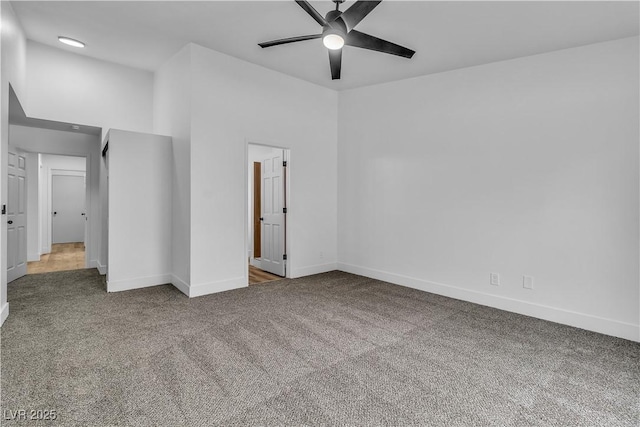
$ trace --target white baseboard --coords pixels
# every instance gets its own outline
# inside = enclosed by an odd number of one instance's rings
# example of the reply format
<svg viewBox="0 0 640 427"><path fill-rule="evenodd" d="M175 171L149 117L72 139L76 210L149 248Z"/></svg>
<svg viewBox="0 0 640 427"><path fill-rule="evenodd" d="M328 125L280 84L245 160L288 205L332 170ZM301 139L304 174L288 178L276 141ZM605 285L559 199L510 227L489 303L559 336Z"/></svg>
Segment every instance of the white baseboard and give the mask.
<svg viewBox="0 0 640 427"><path fill-rule="evenodd" d="M250 265L251 265L259 269L261 268L261 260L259 259L254 258L250 258Z"/></svg>
<svg viewBox="0 0 640 427"><path fill-rule="evenodd" d="M104 275L107 273L107 266L101 264L99 260L90 260L87 265L87 268L96 268L99 272L99 274Z"/></svg>
<svg viewBox="0 0 640 427"><path fill-rule="evenodd" d="M343 263L338 263L337 268L342 271L376 279L411 288L504 310L575 327L625 339L640 342L640 325L636 325L619 321L537 304L533 303L461 288L449 285L424 280L359 266Z"/></svg>
<svg viewBox="0 0 640 427"><path fill-rule="evenodd" d="M292 278L296 278L332 271L338 269L338 263L328 263L326 264L321 264L310 266L292 269L290 276Z"/></svg>
<svg viewBox="0 0 640 427"><path fill-rule="evenodd" d="M241 288L248 286L248 278L245 276L235 278L221 281L199 284L189 286L189 297L196 297Z"/></svg>
<svg viewBox="0 0 640 427"><path fill-rule="evenodd" d="M191 298L241 288L248 286L248 281L246 276L215 282L193 285L189 285L183 280L172 274L171 279L171 283L179 290L187 296Z"/></svg>
<svg viewBox="0 0 640 427"><path fill-rule="evenodd" d="M179 290L187 296L189 296L189 286L185 281L178 277L172 274L171 277L171 283Z"/></svg>
<svg viewBox="0 0 640 427"><path fill-rule="evenodd" d="M103 265L100 263L101 262L96 260L96 267L101 275L106 275L107 273L107 266L105 265Z"/></svg>
<svg viewBox="0 0 640 427"><path fill-rule="evenodd" d="M0 311L0 326L2 326L2 325L7 318L9 314L9 304L8 302L3 305L1 310Z"/></svg>
<svg viewBox="0 0 640 427"><path fill-rule="evenodd" d="M40 261L40 254L36 252L34 253L28 253L27 256L27 261L30 262L36 261Z"/></svg>
<svg viewBox="0 0 640 427"><path fill-rule="evenodd" d="M113 281L107 281L107 292L116 292L137 289L171 283L171 274L165 274L163 275L151 276L128 279Z"/></svg>

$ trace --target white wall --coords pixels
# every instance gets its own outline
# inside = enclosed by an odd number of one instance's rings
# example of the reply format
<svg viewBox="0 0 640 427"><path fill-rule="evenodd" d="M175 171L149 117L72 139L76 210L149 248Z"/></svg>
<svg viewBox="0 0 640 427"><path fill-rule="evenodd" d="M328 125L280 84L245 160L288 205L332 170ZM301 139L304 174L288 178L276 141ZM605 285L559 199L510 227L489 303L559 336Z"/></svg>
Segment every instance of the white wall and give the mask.
<svg viewBox="0 0 640 427"><path fill-rule="evenodd" d="M191 228L191 95L192 88L191 73L191 46L187 45L158 70L155 74L154 89L154 133L172 136L172 166L173 174L171 183L172 235L172 282L183 291L187 291L190 280Z"/></svg>
<svg viewBox="0 0 640 427"><path fill-rule="evenodd" d="M36 118L103 127L103 136L110 127L142 132L151 132L153 128L153 73L83 56L30 41L26 44L26 69L22 71L28 89L20 99L27 115ZM106 188L106 173L99 154L94 160L97 186L96 190L100 197L97 207L99 215L106 215L106 191L100 192L100 188ZM92 231L98 233L96 241L100 246L95 248L95 256L92 260L103 274L106 270L107 257L106 224Z"/></svg>
<svg viewBox="0 0 640 427"><path fill-rule="evenodd" d="M171 153L171 141L169 137L129 132L111 129L109 135L108 235L108 257L107 290L111 292L169 283L171 282L171 186L172 176Z"/></svg>
<svg viewBox="0 0 640 427"><path fill-rule="evenodd" d="M153 73L91 58L29 41L27 47L27 92L26 99L22 100L27 116L44 119L102 127L104 132L111 128L116 128L142 132L151 132L153 127Z"/></svg>
<svg viewBox="0 0 640 427"><path fill-rule="evenodd" d="M99 184L100 156L100 142L99 137L85 134L20 126L11 125L11 144L26 151L34 153L53 153L61 155L79 157L77 168L82 168L81 164L88 158L88 167L86 171L88 192L87 203L88 240L86 250L86 257L89 267L97 267L100 255L101 241L101 220ZM46 217L41 220L41 232L43 236L49 236L49 224L48 213L42 213ZM41 239L41 253L50 252L50 240ZM49 184L41 181L42 188L48 188Z"/></svg>
<svg viewBox="0 0 640 427"><path fill-rule="evenodd" d="M339 266L343 270L626 338L639 340L639 174L638 37L469 68L345 92L340 95L339 148ZM522 289L522 275L535 276L535 290ZM502 283L497 287L489 285L489 272L500 272Z"/></svg>
<svg viewBox="0 0 640 427"><path fill-rule="evenodd" d="M26 89L25 85L26 51L26 40L24 32L19 23L9 2L3 0L0 4L0 205L6 205L8 184L7 177L7 162L9 138L9 126L8 122L9 106L9 84L11 84L19 99L24 99ZM9 306L7 302L7 281L5 256L7 248L6 220L0 222L0 326L9 314Z"/></svg>
<svg viewBox="0 0 640 427"><path fill-rule="evenodd" d="M39 188L40 196L38 204L39 206L40 249L40 253L42 254L51 252L52 238L52 219L51 214L52 210L52 171L67 171L73 175L86 176L86 157L70 156L44 154L41 155L40 182ZM94 254L86 259L95 259L97 256ZM94 248L98 246L91 242ZM93 223L94 228L99 224ZM98 141L94 137L94 144ZM28 205L31 211L32 206Z"/></svg>
<svg viewBox="0 0 640 427"><path fill-rule="evenodd" d="M294 277L336 269L337 158L337 93L199 46L192 45L192 79L193 85L191 155L191 291L196 295L247 285L246 212L247 165L246 142L261 143L290 149L291 159L290 169L291 187L288 220L291 242L289 252L288 268Z"/></svg>

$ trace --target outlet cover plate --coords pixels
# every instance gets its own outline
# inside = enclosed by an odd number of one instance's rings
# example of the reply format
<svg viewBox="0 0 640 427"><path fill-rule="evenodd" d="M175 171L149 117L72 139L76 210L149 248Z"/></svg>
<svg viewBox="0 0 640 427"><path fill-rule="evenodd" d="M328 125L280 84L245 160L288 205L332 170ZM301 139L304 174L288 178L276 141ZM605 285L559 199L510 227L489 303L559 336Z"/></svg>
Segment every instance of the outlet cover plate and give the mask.
<svg viewBox="0 0 640 427"><path fill-rule="evenodd" d="M490 284L495 286L499 286L500 284L500 275L497 273L490 273Z"/></svg>
<svg viewBox="0 0 640 427"><path fill-rule="evenodd" d="M528 276L524 275L523 278L523 288L533 290L534 288L534 279L532 276Z"/></svg>

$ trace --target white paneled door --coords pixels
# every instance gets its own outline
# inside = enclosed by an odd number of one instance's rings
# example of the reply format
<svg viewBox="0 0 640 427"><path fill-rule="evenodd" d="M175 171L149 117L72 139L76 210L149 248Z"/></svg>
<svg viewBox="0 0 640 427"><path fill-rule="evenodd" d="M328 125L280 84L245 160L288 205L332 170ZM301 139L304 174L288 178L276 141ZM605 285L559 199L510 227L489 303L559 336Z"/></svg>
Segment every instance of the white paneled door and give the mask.
<svg viewBox="0 0 640 427"><path fill-rule="evenodd" d="M261 236L262 240L261 251L261 269L280 276L285 276L285 229L284 196L285 188L284 179L283 150L274 151L272 155L262 161L262 177L261 200L262 207L261 226Z"/></svg>
<svg viewBox="0 0 640 427"><path fill-rule="evenodd" d="M10 282L26 274L27 262L26 206L26 158L23 153L11 148L8 154L8 194L7 217L7 281Z"/></svg>
<svg viewBox="0 0 640 427"><path fill-rule="evenodd" d="M53 212L52 221L52 243L84 242L85 226L85 176L61 175L52 175L52 208Z"/></svg>

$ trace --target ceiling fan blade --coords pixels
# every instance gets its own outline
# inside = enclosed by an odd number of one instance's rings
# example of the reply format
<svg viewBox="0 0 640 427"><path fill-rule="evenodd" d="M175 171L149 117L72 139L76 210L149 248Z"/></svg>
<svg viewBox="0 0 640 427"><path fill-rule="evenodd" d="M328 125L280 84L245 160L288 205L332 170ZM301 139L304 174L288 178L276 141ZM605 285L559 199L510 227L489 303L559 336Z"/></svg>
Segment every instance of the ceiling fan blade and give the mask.
<svg viewBox="0 0 640 427"><path fill-rule="evenodd" d="M275 40L267 42L259 43L259 46L263 48L284 44L302 41L320 38L322 37L322 34L315 35L310 35L300 36L282 39Z"/></svg>
<svg viewBox="0 0 640 427"><path fill-rule="evenodd" d="M395 55L410 58L415 54L415 51L388 41L363 33L359 32L355 30L351 30L347 35L345 42L346 45L372 50Z"/></svg>
<svg viewBox="0 0 640 427"><path fill-rule="evenodd" d="M348 9L340 15L346 24L348 29L349 30L353 29L356 25L374 9L382 0L378 1L367 1L359 0Z"/></svg>
<svg viewBox="0 0 640 427"><path fill-rule="evenodd" d="M332 76L332 80L340 79L341 71L342 49L333 50L328 48L331 72Z"/></svg>
<svg viewBox="0 0 640 427"><path fill-rule="evenodd" d="M324 17L314 8L307 1L303 0L296 0L296 3L301 7L317 22L322 26L326 26L328 24Z"/></svg>

